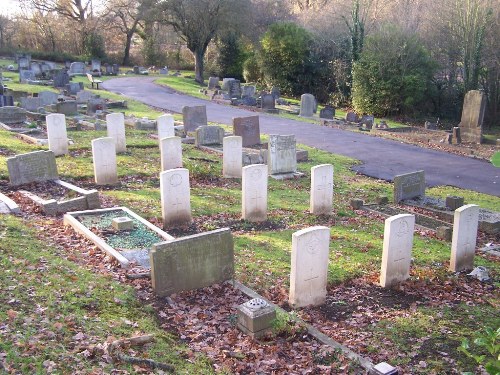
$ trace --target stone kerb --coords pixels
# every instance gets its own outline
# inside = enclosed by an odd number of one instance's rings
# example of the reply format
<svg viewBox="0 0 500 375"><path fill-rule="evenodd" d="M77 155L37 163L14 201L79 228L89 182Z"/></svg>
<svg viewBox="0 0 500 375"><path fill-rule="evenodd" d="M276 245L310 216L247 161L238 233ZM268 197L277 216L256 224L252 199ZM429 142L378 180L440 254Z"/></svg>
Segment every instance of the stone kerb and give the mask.
<svg viewBox="0 0 500 375"><path fill-rule="evenodd" d="M242 168L242 219L254 222L266 221L267 217L267 189L268 185L267 166L263 164L254 164Z"/></svg>
<svg viewBox="0 0 500 375"><path fill-rule="evenodd" d="M190 192L189 173L188 169L182 168L178 168L160 172L160 186L161 200L163 224L164 228L180 226L185 225L190 223L192 219L190 201Z"/></svg>
<svg viewBox="0 0 500 375"><path fill-rule="evenodd" d="M126 139L125 130L124 113L113 113L106 115L107 132L107 136L113 139L115 143L116 153L121 153L126 152Z"/></svg>
<svg viewBox="0 0 500 375"><path fill-rule="evenodd" d="M92 140L92 148L95 182L98 185L112 185L118 183L115 142L113 138L107 137Z"/></svg>
<svg viewBox="0 0 500 375"><path fill-rule="evenodd" d="M14 186L20 185L33 182L38 182L58 179L58 175L56 161L54 153L51 151L35 151L29 153L21 154L7 158L7 166L9 174L10 184Z"/></svg>
<svg viewBox="0 0 500 375"><path fill-rule="evenodd" d="M311 168L311 177L310 200L310 213L317 215L330 214L333 207L333 181L334 167L330 164L323 164Z"/></svg>
<svg viewBox="0 0 500 375"><path fill-rule="evenodd" d="M380 279L380 283L382 287L390 287L404 281L409 277L415 220L415 216L410 214L401 214L390 217L385 220L382 260Z"/></svg>
<svg viewBox="0 0 500 375"><path fill-rule="evenodd" d="M174 121L174 116L170 114L164 114L166 115L162 115L157 118L157 123L158 139L162 140L160 139L167 137L171 137L175 136Z"/></svg>
<svg viewBox="0 0 500 375"><path fill-rule="evenodd" d="M177 168L182 168L183 164L182 157L182 142L180 137L171 136L160 139L161 170L164 171Z"/></svg>
<svg viewBox="0 0 500 375"><path fill-rule="evenodd" d="M68 142L66 124L66 119L64 114L51 114L46 116L47 131L49 150L53 151L55 156L58 156L68 154Z"/></svg>
<svg viewBox="0 0 500 375"><path fill-rule="evenodd" d="M479 205L470 204L461 207L456 210L455 209L454 218L450 264L450 271L455 272L472 269L476 245L479 215Z"/></svg>
<svg viewBox="0 0 500 375"><path fill-rule="evenodd" d="M241 178L242 174L243 161L242 154L242 137L238 136L230 136L223 139L223 177L228 178Z"/></svg>
<svg viewBox="0 0 500 375"><path fill-rule="evenodd" d="M292 245L289 302L291 305L296 308L312 305L316 306L323 304L326 298L327 290L326 292L329 255L329 249L330 229L323 226L316 226L295 232L292 236Z"/></svg>

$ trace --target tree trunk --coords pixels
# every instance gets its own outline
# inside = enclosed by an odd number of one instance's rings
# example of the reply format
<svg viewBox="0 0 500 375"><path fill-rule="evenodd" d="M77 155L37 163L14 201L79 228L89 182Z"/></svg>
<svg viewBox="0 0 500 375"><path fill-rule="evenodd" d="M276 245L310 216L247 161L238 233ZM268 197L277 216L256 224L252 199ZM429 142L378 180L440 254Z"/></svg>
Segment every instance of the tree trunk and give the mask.
<svg viewBox="0 0 500 375"><path fill-rule="evenodd" d="M203 58L204 56L204 51L201 49L195 49L194 53L195 59L195 81L201 84L204 84L203 74L204 68Z"/></svg>
<svg viewBox="0 0 500 375"><path fill-rule="evenodd" d="M130 55L130 49L133 33L127 33L126 38L126 42L125 46L124 55L122 62L122 65L127 66L129 65Z"/></svg>

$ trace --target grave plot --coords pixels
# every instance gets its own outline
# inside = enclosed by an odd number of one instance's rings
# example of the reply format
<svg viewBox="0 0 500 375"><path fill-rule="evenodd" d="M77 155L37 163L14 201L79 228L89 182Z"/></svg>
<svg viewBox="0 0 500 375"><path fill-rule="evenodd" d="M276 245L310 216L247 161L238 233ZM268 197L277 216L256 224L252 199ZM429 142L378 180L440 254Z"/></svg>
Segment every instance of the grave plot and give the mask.
<svg viewBox="0 0 500 375"><path fill-rule="evenodd" d="M132 261L143 267L150 268L150 259L149 252L154 244L167 240L173 240L174 238L125 207L94 210L71 212L64 215L64 225L70 225L76 231L89 239L97 246L119 262L122 267L128 268Z"/></svg>

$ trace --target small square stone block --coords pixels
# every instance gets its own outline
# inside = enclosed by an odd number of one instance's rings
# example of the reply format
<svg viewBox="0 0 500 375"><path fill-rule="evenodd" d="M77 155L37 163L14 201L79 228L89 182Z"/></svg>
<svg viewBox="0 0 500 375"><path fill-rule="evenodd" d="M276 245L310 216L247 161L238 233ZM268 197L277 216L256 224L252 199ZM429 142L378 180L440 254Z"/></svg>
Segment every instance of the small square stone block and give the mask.
<svg viewBox="0 0 500 375"><path fill-rule="evenodd" d="M398 374L398 370L394 367L385 362L382 362L374 366L374 368L375 374L386 375L396 375Z"/></svg>
<svg viewBox="0 0 500 375"><path fill-rule="evenodd" d="M351 199L350 201L350 205L353 210L357 210L361 209L364 203L364 201L360 199Z"/></svg>
<svg viewBox="0 0 500 375"><path fill-rule="evenodd" d="M116 230L120 231L127 230L132 230L134 226L133 220L127 217L117 217L119 218L114 218L112 221L112 227Z"/></svg>
<svg viewBox="0 0 500 375"><path fill-rule="evenodd" d="M237 311L238 319L238 327L239 329L253 338L258 338L263 336L271 329L273 320L276 318L276 309L264 300L259 298L255 298L239 306Z"/></svg>
<svg viewBox="0 0 500 375"><path fill-rule="evenodd" d="M464 197L454 196L447 196L446 199L446 207L452 210L455 210L463 206L464 204Z"/></svg>
<svg viewBox="0 0 500 375"><path fill-rule="evenodd" d="M379 206L380 205L388 204L389 201L387 196L383 195L376 197L376 202Z"/></svg>
<svg viewBox="0 0 500 375"><path fill-rule="evenodd" d="M441 226L436 229L436 236L441 239L450 242L452 239L452 228L450 228L446 226Z"/></svg>

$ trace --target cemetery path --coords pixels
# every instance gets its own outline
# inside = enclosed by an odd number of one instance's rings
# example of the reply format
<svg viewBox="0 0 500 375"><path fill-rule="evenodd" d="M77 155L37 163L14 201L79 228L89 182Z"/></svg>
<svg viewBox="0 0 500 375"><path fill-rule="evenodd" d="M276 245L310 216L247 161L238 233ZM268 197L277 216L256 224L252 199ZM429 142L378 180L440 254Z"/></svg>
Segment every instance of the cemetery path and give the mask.
<svg viewBox="0 0 500 375"><path fill-rule="evenodd" d="M437 151L369 135L321 126L317 124L303 122L262 113L257 113L260 117L260 129L263 134L295 134L297 142L333 153L350 157L362 163L353 167L353 170L367 176L390 181L397 175L424 169L427 186L450 185L500 197L500 169L486 161ZM152 106L181 114L183 106L206 105L208 121L231 125L233 117L238 117L256 115L256 112L220 104L182 94L166 87L154 83L155 77L125 77L105 81L102 85L104 89L126 96Z"/></svg>

